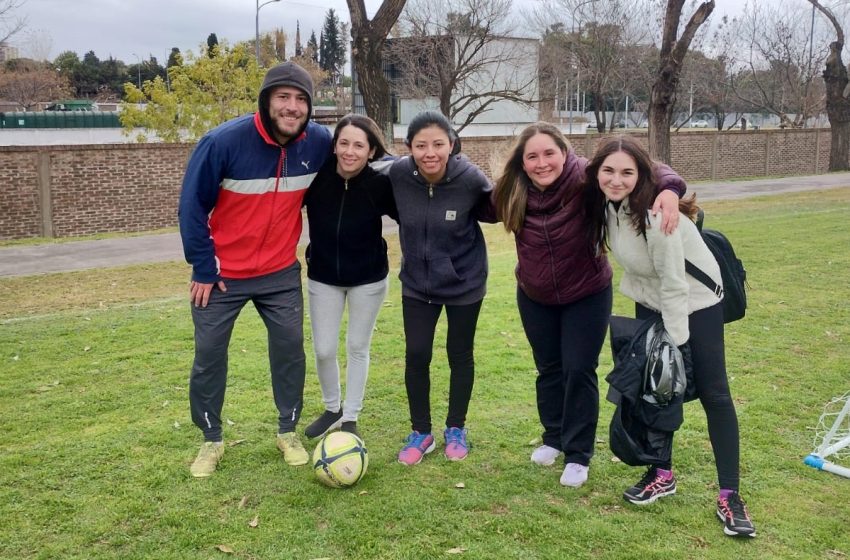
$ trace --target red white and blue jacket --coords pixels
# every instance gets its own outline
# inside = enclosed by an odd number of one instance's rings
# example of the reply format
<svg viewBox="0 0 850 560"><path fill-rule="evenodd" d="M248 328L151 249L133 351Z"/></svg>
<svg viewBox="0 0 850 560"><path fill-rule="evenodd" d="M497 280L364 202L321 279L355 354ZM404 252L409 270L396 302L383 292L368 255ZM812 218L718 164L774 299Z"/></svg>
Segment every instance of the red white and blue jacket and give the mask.
<svg viewBox="0 0 850 560"><path fill-rule="evenodd" d="M178 214L185 258L193 267L192 280L210 284L224 278L242 279L265 275L282 270L296 261L296 249L302 230L301 207L305 192L331 151L331 134L326 128L311 121L297 138L282 146L265 130L260 113L230 120L207 133L198 143L189 160L183 182Z"/></svg>

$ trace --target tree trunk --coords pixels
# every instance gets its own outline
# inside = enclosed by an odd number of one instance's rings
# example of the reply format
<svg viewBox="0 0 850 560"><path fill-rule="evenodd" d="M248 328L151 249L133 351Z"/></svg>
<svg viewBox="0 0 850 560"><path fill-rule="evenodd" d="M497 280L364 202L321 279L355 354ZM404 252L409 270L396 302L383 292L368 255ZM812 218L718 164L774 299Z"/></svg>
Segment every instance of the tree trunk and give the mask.
<svg viewBox="0 0 850 560"><path fill-rule="evenodd" d="M383 71L383 48L386 38L405 5L406 0L384 0L371 21L367 18L364 0L347 0L351 21L351 33L353 41L352 58L358 77L358 85L363 98L367 114L384 130L388 140L392 141L392 126L389 85Z"/></svg>
<svg viewBox="0 0 850 560"><path fill-rule="evenodd" d="M660 52L659 70L651 91L649 107L649 153L655 159L670 164L670 125L675 104L677 89L684 59L696 32L712 12L715 6L714 0L705 1L701 3L684 28L680 37L677 40L684 0L667 0Z"/></svg>
<svg viewBox="0 0 850 560"><path fill-rule="evenodd" d="M843 48L843 42L836 41L830 44L830 53L826 61L826 67L823 74L826 92L826 107L831 129L831 144L829 164L829 171L843 171L850 170L850 100L844 95L848 85L848 72L842 61L841 52Z"/></svg>
<svg viewBox="0 0 850 560"><path fill-rule="evenodd" d="M678 71L668 69L660 72L651 89L649 109L648 127L648 146L650 154L655 160L664 162L669 164L671 160L670 131L673 110L676 100L676 92L678 85Z"/></svg>
<svg viewBox="0 0 850 560"><path fill-rule="evenodd" d="M830 116L831 130L831 145L828 171L845 171L850 170L850 161L848 161L848 154L850 154L850 121L834 122Z"/></svg>
<svg viewBox="0 0 850 560"><path fill-rule="evenodd" d="M809 0L832 24L836 32L837 40L830 44L823 74L826 93L826 107L831 129L831 144L829 164L829 171L843 171L850 170L850 100L847 96L848 84L848 72L843 62L841 53L844 45L844 31L834 14L828 9L820 5L817 0Z"/></svg>
<svg viewBox="0 0 850 560"><path fill-rule="evenodd" d="M383 60L382 51L385 40L363 34L355 38L352 53L354 64L358 79L358 86L363 98L367 114L371 118L386 132L391 129L392 123L390 107L390 97L389 86L383 71Z"/></svg>

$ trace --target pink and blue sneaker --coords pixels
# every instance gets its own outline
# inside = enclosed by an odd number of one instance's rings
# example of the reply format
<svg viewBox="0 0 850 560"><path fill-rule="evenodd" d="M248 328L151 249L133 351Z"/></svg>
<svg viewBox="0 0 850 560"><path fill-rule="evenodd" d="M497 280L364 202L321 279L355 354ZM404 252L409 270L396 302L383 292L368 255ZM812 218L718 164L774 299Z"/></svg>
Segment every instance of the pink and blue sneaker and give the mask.
<svg viewBox="0 0 850 560"><path fill-rule="evenodd" d="M405 444L398 456L398 462L410 466L420 463L425 454L432 452L435 448L435 440L431 433L422 433L414 431L405 438Z"/></svg>
<svg viewBox="0 0 850 560"><path fill-rule="evenodd" d="M465 428L452 427L445 429L444 434L446 445L444 454L448 460L455 461L463 460L468 454L467 431Z"/></svg>

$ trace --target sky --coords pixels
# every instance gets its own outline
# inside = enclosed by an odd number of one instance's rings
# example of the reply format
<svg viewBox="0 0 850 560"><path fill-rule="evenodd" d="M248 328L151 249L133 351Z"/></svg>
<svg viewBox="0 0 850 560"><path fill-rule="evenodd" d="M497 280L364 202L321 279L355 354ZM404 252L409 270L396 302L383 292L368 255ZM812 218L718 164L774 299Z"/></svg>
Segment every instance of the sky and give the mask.
<svg viewBox="0 0 850 560"><path fill-rule="evenodd" d="M74 51L81 57L91 49L101 59L113 57L129 64L154 56L162 65L173 47L178 47L183 52L190 50L197 54L211 32L231 43L253 39L255 32L256 0L27 0L18 13L27 18L28 30L14 37L11 42L20 49L21 55L52 60L62 51ZM306 44L312 30L319 36L327 9L333 8L345 22L349 20L346 0L280 0L261 7L259 11L260 33L282 27L293 42L297 19L300 23L302 44ZM713 20L724 14L738 14L741 0L717 0ZM366 0L367 11L370 18L380 5L380 0ZM773 0L761 0L767 4Z"/></svg>

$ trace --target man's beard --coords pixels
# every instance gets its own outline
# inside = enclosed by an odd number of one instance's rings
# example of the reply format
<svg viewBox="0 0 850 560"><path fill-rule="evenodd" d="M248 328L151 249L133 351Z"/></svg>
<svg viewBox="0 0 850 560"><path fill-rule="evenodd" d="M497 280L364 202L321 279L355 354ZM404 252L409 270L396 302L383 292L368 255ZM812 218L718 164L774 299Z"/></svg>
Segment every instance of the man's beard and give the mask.
<svg viewBox="0 0 850 560"><path fill-rule="evenodd" d="M307 118L302 118L298 120L296 129L292 132L284 131L278 124L278 119L272 119L273 132L276 139L282 144L286 143L298 136L305 126Z"/></svg>

